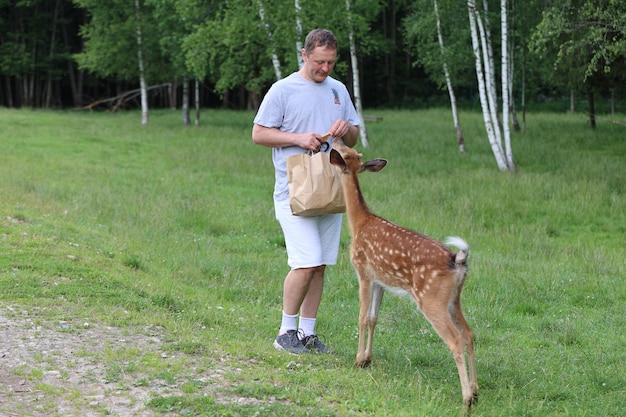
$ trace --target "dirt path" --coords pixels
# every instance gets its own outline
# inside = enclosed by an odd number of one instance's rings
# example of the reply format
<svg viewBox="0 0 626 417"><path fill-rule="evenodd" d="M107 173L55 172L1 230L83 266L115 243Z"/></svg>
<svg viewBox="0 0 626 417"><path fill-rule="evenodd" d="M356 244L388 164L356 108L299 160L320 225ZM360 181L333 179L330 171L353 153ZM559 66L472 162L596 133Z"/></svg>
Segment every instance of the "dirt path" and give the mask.
<svg viewBox="0 0 626 417"><path fill-rule="evenodd" d="M116 367L115 358L107 357L113 352L128 349L137 349L144 354L149 351L161 356L163 361L173 360L162 349L161 330L157 328L135 329L131 331L89 323L58 322L42 320L39 315L27 312L16 306L0 306L0 417L29 416L73 416L80 417L103 416L151 416L158 414L144 406L151 395L181 395L177 384L167 384L147 377L139 370L129 374L124 372L126 358L122 357Z"/></svg>

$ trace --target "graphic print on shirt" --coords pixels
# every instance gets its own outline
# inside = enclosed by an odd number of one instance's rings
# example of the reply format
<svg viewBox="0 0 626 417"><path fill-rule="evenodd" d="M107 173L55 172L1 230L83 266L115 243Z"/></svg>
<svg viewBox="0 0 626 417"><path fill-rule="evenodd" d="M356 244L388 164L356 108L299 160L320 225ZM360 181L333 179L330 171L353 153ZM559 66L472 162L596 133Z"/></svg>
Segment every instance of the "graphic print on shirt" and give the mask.
<svg viewBox="0 0 626 417"><path fill-rule="evenodd" d="M334 104L339 105L341 104L339 97L338 91L334 88L331 88L332 91L334 96Z"/></svg>

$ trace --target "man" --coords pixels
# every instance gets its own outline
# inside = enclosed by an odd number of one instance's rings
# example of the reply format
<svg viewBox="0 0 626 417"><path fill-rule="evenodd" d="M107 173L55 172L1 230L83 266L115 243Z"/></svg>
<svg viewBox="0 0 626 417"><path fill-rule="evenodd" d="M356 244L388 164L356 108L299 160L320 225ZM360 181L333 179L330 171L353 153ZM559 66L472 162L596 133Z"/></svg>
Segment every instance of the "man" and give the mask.
<svg viewBox="0 0 626 417"><path fill-rule="evenodd" d="M337 60L337 40L332 32L322 29L315 29L308 34L302 51L303 65L299 71L275 83L264 97L254 121L252 136L254 143L271 147L275 173L274 200L276 216L284 233L290 270L284 281L283 298L283 311L281 325L274 343L274 348L294 354L313 352L332 353L315 334L315 324L323 290L325 265L334 265L337 260L341 228L342 214L329 214L313 217L300 217L292 215L289 204L286 161L289 156L310 151L320 151L323 135L329 132L328 144L323 151L331 152L333 138L341 138L346 145L353 146L357 143L360 121L345 85L329 76Z"/></svg>

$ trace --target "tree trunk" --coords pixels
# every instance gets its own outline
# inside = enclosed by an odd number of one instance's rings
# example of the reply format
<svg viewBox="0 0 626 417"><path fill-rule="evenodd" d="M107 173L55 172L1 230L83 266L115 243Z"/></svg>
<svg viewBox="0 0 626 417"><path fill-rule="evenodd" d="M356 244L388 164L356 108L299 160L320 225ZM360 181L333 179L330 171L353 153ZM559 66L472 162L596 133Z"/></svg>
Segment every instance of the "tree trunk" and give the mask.
<svg viewBox="0 0 626 417"><path fill-rule="evenodd" d="M189 78L186 73L183 78L182 93L182 123L186 126L190 124L190 114L189 105L190 101L189 82Z"/></svg>
<svg viewBox="0 0 626 417"><path fill-rule="evenodd" d="M447 87L449 94L454 125L456 133L458 146L461 153L465 152L464 138L462 132L459 119L455 96L447 64L445 61L443 67ZM436 19L436 23L439 46L443 57L445 50L440 21L437 0L434 0L434 8Z"/></svg>
<svg viewBox="0 0 626 417"><path fill-rule="evenodd" d="M612 89L611 93L610 102L611 111L611 115L614 116L615 114L615 104L616 100L615 97L615 93Z"/></svg>
<svg viewBox="0 0 626 417"><path fill-rule="evenodd" d="M507 0L501 0L501 58L501 63L502 67L501 72L502 97L503 103L502 107L503 123L502 121L504 139L505 151L508 168L511 171L516 171L511 145L509 118L510 105L509 102L509 91L510 93L509 80L508 29L507 24Z"/></svg>
<svg viewBox="0 0 626 417"><path fill-rule="evenodd" d="M144 70L144 66L142 50L141 14L140 4L140 0L135 0L136 24L137 49L139 72L140 82L142 115L141 120L141 125L148 125L148 112L147 89Z"/></svg>
<svg viewBox="0 0 626 417"><path fill-rule="evenodd" d="M514 37L510 37L509 48L509 56L508 60L509 64L508 79L508 92L510 104L509 106L509 110L512 121L512 124L515 132L520 132L521 128L517 117L513 86L515 77L514 76L514 66L516 61L515 56L515 52ZM514 10L514 0L511 0L511 14L515 17ZM514 25L510 25L510 32L515 33Z"/></svg>
<svg viewBox="0 0 626 417"><path fill-rule="evenodd" d="M489 25L483 25L483 18L478 10L476 10L476 20L479 32L483 56L483 63L486 91L488 108L490 115L490 119L493 126L493 131L495 135L495 139L500 146L502 142L501 127L498 114L498 100L495 79L495 68L491 46L491 39L489 31ZM487 15L487 8L486 1L483 0L485 11L485 21L488 22Z"/></svg>
<svg viewBox="0 0 626 417"><path fill-rule="evenodd" d="M178 80L174 79L167 87L169 106L171 110L176 110L177 106L177 100L176 93L178 85Z"/></svg>
<svg viewBox="0 0 626 417"><path fill-rule="evenodd" d="M591 128L595 130L596 126L595 109L594 92L592 87L588 87L588 98L589 110L590 124Z"/></svg>
<svg viewBox="0 0 626 417"><path fill-rule="evenodd" d="M302 25L300 17L301 8L298 0L294 0L295 11L296 23L296 49L297 59L299 70L303 65L303 60L301 52L303 47L302 40L303 34Z"/></svg>
<svg viewBox="0 0 626 417"><path fill-rule="evenodd" d="M50 108L52 99L52 68L54 60L54 50L56 42L56 29L58 12L60 7L60 0L56 0L53 14L51 35L50 38L50 46L49 57L50 61L48 64L48 72L47 79L46 83L44 108Z"/></svg>
<svg viewBox="0 0 626 417"><path fill-rule="evenodd" d="M352 18L350 4L350 0L345 0L349 37L350 51L352 72L353 86L356 110L361 120L359 127L361 142L364 147L369 147L365 122L363 114L360 87L360 79L357 55L352 24Z"/></svg>
<svg viewBox="0 0 626 417"><path fill-rule="evenodd" d="M6 98L6 104L8 108L13 108L13 95L11 83L11 78L13 77L6 76L5 78Z"/></svg>
<svg viewBox="0 0 626 417"><path fill-rule="evenodd" d="M195 124L197 127L200 123L200 81L197 79L195 79L194 95L195 99Z"/></svg>
<svg viewBox="0 0 626 417"><path fill-rule="evenodd" d="M269 25L265 20L265 13L263 4L262 0L258 0L258 4L260 20L264 27L268 38L269 44L272 50L272 61L274 69L276 80L281 80L282 76L280 65L280 61L276 53L272 33Z"/></svg>
<svg viewBox="0 0 626 417"><path fill-rule="evenodd" d="M525 88L526 84L525 83L526 79L525 74L526 63L524 59L523 63L522 72L522 94L521 98L522 114L522 131L525 132L526 124L526 99Z"/></svg>
<svg viewBox="0 0 626 417"><path fill-rule="evenodd" d="M67 59L67 70L72 96L73 105L76 107L82 107L82 78L83 70L77 70L73 59ZM71 52L69 37L67 31L67 26L63 13L63 8L61 8L61 22L63 22L61 26L61 31L65 48L65 52L69 55Z"/></svg>
<svg viewBox="0 0 626 417"><path fill-rule="evenodd" d="M508 170L506 162L500 142L496 138L494 130L499 128L497 124L492 121L486 90L486 86L487 82L483 73L483 66L481 49L478 37L477 22L477 13L475 0L468 0L468 10L470 25L473 51L475 58L475 65L482 111L485 125L489 142L491 146L498 168L502 171Z"/></svg>
<svg viewBox="0 0 626 417"><path fill-rule="evenodd" d="M387 99L390 103L394 103L396 99L395 88L395 76L397 64L397 51L396 47L397 27L396 21L397 9L397 4L395 0L390 0L389 11L390 9L390 14L389 18L385 19L385 24L389 21L389 26L385 31L389 40L390 38L390 45L388 53L386 53L386 66L387 74L386 81Z"/></svg>

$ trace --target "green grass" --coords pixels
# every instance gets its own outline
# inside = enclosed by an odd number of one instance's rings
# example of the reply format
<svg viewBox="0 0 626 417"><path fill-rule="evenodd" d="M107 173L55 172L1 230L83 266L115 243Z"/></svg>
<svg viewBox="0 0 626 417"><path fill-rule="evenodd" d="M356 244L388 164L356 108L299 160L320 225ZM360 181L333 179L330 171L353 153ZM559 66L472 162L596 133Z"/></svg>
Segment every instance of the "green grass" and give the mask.
<svg viewBox="0 0 626 417"><path fill-rule="evenodd" d="M103 352L112 382L124 374L150 370L136 385L181 383L181 395L153 397L148 406L156 413L235 416L447 416L461 413L460 383L450 352L409 300L386 296L381 310L372 366L365 370L352 367L357 344L358 286L348 258L349 234L345 223L338 266L330 267L317 328L339 355L292 357L275 352L271 345L280 321L282 281L287 269L282 233L273 216L272 194L273 178L270 149L253 145L250 136L253 113L204 110L200 127L182 127L179 112L153 111L148 126L141 127L139 113L94 113L0 110L0 305L18 305L40 311L42 321L74 319L123 327L163 326L170 353L188 358L165 368L158 359L134 350ZM499 173L486 138L480 113L461 113L468 153L458 154L449 110L407 111L376 111L383 121L367 124L371 148L361 149L366 158L385 157L390 163L381 173L361 175L361 185L370 209L388 219L440 239L452 234L466 238L472 250L470 274L463 295L464 311L475 333L480 397L473 416L621 416L626 408L626 297L624 249L626 242L626 131L623 126L600 123L596 132L588 129L586 117L552 113L529 113L526 132L512 136L518 174ZM214 387L204 379L220 363L227 363L226 384ZM218 401L220 395L250 398L244 403ZM38 370L27 368L31 379Z"/></svg>

